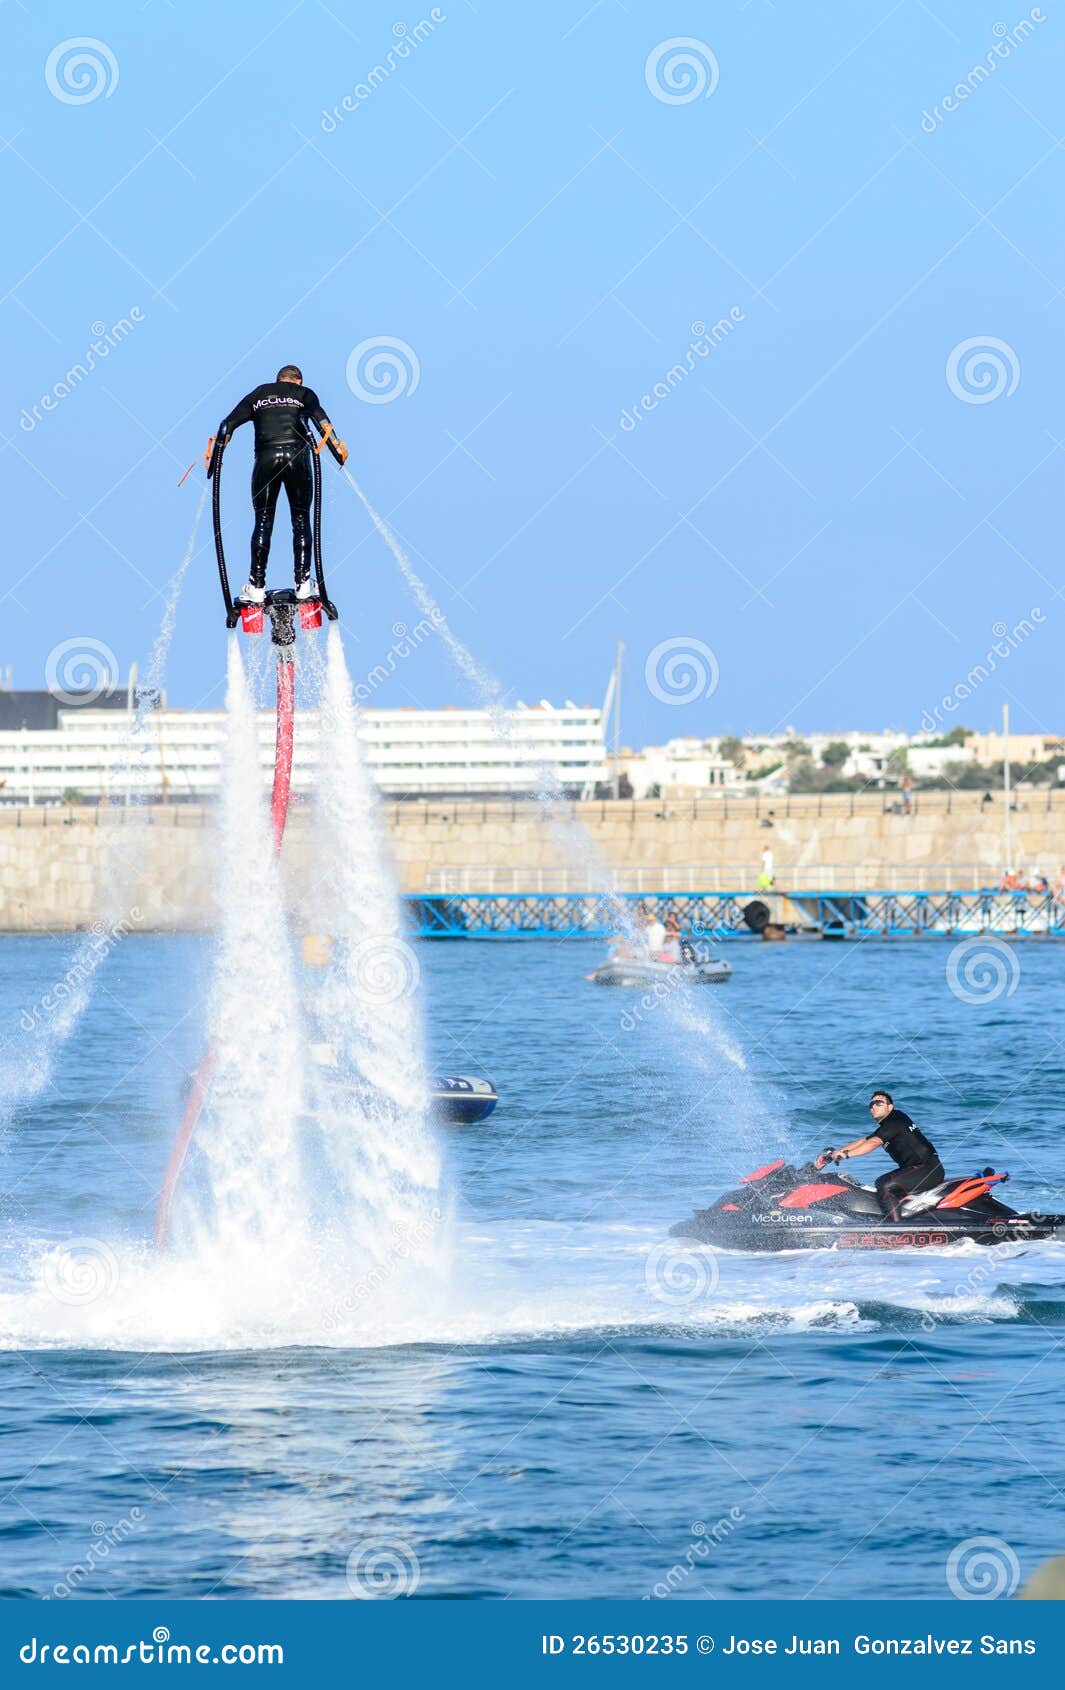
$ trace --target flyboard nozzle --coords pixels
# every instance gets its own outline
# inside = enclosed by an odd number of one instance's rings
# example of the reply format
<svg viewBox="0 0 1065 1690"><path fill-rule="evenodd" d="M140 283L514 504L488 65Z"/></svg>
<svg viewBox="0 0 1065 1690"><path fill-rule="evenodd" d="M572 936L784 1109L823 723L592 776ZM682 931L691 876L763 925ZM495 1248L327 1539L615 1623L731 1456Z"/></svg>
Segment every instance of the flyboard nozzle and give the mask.
<svg viewBox="0 0 1065 1690"><path fill-rule="evenodd" d="M272 642L280 655L289 655L294 646L296 634L296 612L299 612L299 625L305 631L310 631L321 627L323 607L335 619L336 613L330 605L326 605L319 599L300 599L292 589L272 589L267 591L264 604L251 604L241 600L236 601L243 631L248 634L263 633L265 620L269 619Z"/></svg>
<svg viewBox="0 0 1065 1690"><path fill-rule="evenodd" d="M298 602L294 591L290 589L277 589L267 592L264 609L270 620L272 642L279 651L279 656L286 655L295 643L295 613Z"/></svg>

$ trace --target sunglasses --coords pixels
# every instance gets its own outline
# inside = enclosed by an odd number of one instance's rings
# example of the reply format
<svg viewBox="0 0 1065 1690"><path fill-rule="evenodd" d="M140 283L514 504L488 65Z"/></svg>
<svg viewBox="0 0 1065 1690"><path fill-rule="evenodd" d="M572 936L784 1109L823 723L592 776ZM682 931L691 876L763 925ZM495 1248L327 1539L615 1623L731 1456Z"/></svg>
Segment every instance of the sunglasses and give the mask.
<svg viewBox="0 0 1065 1690"><path fill-rule="evenodd" d="M871 1101L868 1107L872 1109L886 1108L890 1107L886 1100L879 1099Z"/></svg>

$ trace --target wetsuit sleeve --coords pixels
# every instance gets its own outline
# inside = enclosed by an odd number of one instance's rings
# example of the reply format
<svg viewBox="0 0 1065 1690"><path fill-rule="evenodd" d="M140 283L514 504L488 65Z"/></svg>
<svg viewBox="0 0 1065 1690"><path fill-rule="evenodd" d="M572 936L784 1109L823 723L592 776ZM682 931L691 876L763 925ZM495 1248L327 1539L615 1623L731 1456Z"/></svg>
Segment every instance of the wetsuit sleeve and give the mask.
<svg viewBox="0 0 1065 1690"><path fill-rule="evenodd" d="M303 403L305 411L317 429L319 433L324 433L326 428L330 425L330 421L322 406L318 396L314 390L303 388Z"/></svg>
<svg viewBox="0 0 1065 1690"><path fill-rule="evenodd" d="M305 412L328 445L331 453L338 463L343 464L347 457L347 447L339 438L316 393L312 390L304 388L304 408Z"/></svg>
<svg viewBox="0 0 1065 1690"><path fill-rule="evenodd" d="M252 402L258 390L253 390L240 401L236 407L224 418L219 426L219 436L226 439L241 425L252 420Z"/></svg>
<svg viewBox="0 0 1065 1690"><path fill-rule="evenodd" d="M244 423L252 420L253 414L252 403L258 388L244 397L234 409L223 419L219 425L207 467L208 480L216 473L222 452L235 429Z"/></svg>

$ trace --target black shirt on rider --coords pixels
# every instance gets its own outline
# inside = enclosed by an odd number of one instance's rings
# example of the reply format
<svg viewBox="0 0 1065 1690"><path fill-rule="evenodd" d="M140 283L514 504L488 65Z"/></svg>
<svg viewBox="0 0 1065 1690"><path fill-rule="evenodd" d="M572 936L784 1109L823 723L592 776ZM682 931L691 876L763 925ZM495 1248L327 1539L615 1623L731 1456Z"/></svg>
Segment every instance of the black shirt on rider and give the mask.
<svg viewBox="0 0 1065 1690"><path fill-rule="evenodd" d="M277 381L261 385L245 396L221 423L219 433L226 438L238 427L250 421L254 427L256 453L281 449L295 451L305 448L311 438L307 424L310 419L322 433L330 424L315 391L293 381Z"/></svg>
<svg viewBox="0 0 1065 1690"><path fill-rule="evenodd" d="M899 1168L920 1167L939 1160L936 1150L906 1112L893 1106L889 1114L876 1123L873 1134L880 1142Z"/></svg>

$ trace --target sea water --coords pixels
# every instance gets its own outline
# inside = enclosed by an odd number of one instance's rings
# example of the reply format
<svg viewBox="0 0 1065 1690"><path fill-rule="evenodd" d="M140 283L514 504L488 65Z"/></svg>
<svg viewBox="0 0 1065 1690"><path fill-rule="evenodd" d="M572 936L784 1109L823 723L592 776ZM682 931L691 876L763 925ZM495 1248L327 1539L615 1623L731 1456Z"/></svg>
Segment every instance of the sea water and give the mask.
<svg viewBox="0 0 1065 1690"><path fill-rule="evenodd" d="M129 936L70 1039L53 1088L16 1119L4 1142L0 1405L5 1426L0 1584L7 1593L47 1594L110 1533L79 1593L345 1597L362 1556L387 1553L398 1577L427 1595L944 1596L950 1551L993 1525L1025 1571L1061 1546L1057 1480L1061 1467L1065 1252L1053 1245L895 1254L669 1255L668 1227L746 1171L740 1121L713 1120L718 1150L693 1142L678 1113L676 1075L640 995L588 985L594 942L550 940L416 944L432 1066L491 1076L502 1102L482 1127L442 1129L443 1180L454 1208L454 1265L442 1296L363 1285L357 1336L325 1318L352 1287L343 1265L272 1309L173 1263L153 1267L145 1242L179 1106L180 1075L200 1055L196 1020L214 956L210 940ZM752 1087L777 1106L798 1153L860 1134L870 1088L886 1084L935 1141L951 1172L1009 1167L1013 1203L1065 1210L1059 1100L1064 1066L1052 1032L1065 1001L1056 946L1021 945L1018 990L984 1005L958 1001L945 978L950 943L732 944L733 982L707 990L747 1059ZM0 1012L9 1026L55 975L65 948L45 937L0 939Z"/></svg>

